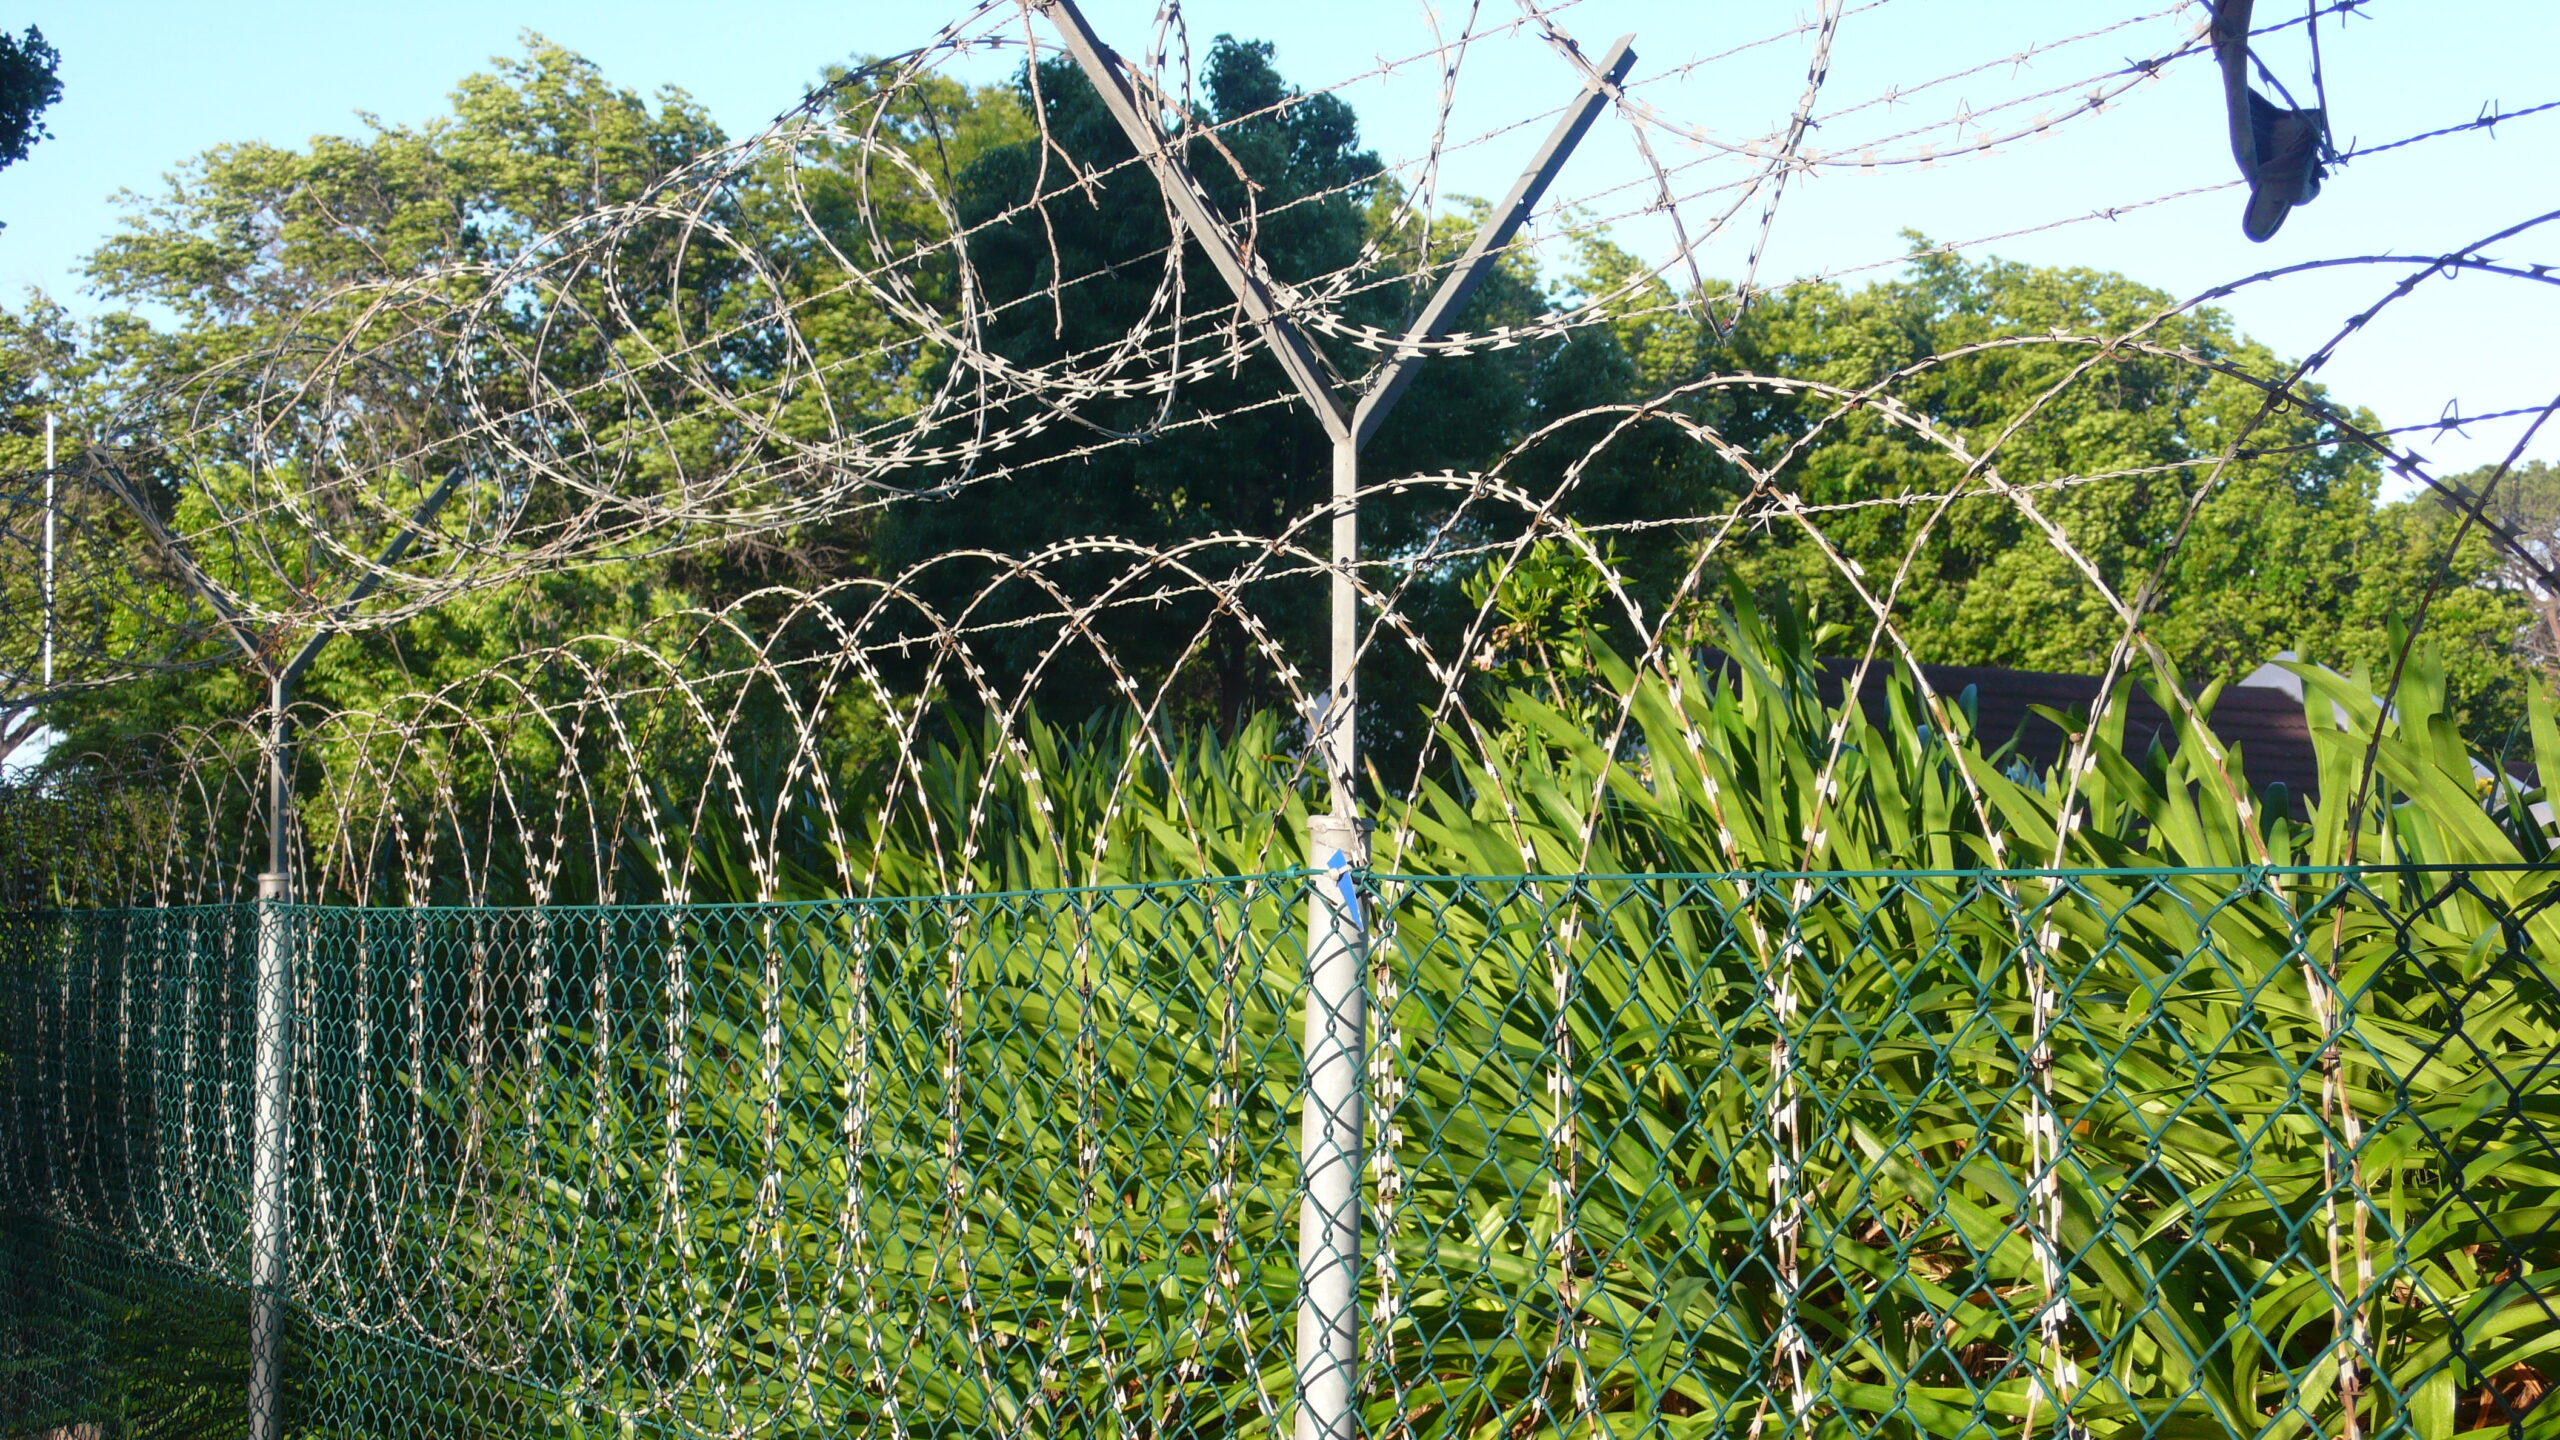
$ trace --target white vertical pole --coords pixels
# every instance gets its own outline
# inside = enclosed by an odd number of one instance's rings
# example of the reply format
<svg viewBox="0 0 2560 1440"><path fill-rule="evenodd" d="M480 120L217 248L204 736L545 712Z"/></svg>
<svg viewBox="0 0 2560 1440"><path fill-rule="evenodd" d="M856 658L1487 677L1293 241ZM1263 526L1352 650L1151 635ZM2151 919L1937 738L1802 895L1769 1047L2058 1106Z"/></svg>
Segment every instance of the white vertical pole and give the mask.
<svg viewBox="0 0 2560 1440"><path fill-rule="evenodd" d="M249 1440L277 1440L281 1435L282 1346L287 1284L286 1165L289 1077L291 1068L290 943L283 906L292 897L289 876L271 872L260 875L256 964L252 1143L251 1290L249 1407Z"/></svg>
<svg viewBox="0 0 2560 1440"><path fill-rule="evenodd" d="M42 600L43 608L42 681L44 688L51 689L54 672L56 508L55 443L56 417L49 411L46 417Z"/></svg>
<svg viewBox="0 0 2560 1440"><path fill-rule="evenodd" d="M1329 676L1319 747L1328 775L1332 813L1347 820L1358 814L1354 785L1357 757L1356 659L1358 643L1357 592L1354 572L1358 555L1358 504L1359 440L1348 433L1333 440Z"/></svg>
<svg viewBox="0 0 2560 1440"><path fill-rule="evenodd" d="M1333 505L1328 682L1312 718L1311 737L1325 771L1331 813L1310 819L1310 860L1317 872L1307 918L1308 993L1304 1040L1307 1076L1299 1149L1304 1187L1299 1214L1300 1295L1296 1333L1297 1440L1354 1440L1365 1051L1365 931L1351 872L1367 861L1356 814L1357 505L1360 449L1400 396L1445 321L1453 320L1633 65L1632 36L1620 39L1599 69L1587 71L1581 95L1410 329L1398 358L1382 369L1354 412L1346 414L1325 373L1322 353L1289 317L1289 307L1211 208L1122 65L1093 31L1074 0L1036 0L1141 158L1154 172L1166 199L1265 340L1268 349L1332 440Z"/></svg>
<svg viewBox="0 0 2560 1440"><path fill-rule="evenodd" d="M248 1440L281 1440L282 1345L288 1282L287 1174L293 1035L291 1022L292 952L284 906L292 900L291 876L287 868L289 785L288 681L281 674L270 684L271 748L269 759L269 864L260 876L254 1003L250 1267L251 1297Z"/></svg>
<svg viewBox="0 0 2560 1440"><path fill-rule="evenodd" d="M323 647L381 581L385 570L400 560L455 491L464 473L457 468L428 496L377 559L375 569L353 586L328 623L315 630L288 662L270 674L268 769L268 860L260 881L253 1094L251 1261L252 1302L248 1440L278 1440L281 1435L282 1341L289 1282L289 1214L287 1185L292 1064L292 942L283 907L293 900L290 846L293 815L291 706L297 681Z"/></svg>
<svg viewBox="0 0 2560 1440"><path fill-rule="evenodd" d="M1358 441L1347 433L1334 439L1329 684L1319 722L1318 749L1327 773L1332 813L1310 818L1309 861L1314 870L1307 922L1308 987L1303 1040L1306 1076L1299 1142L1303 1189L1298 1220L1300 1290L1296 1324L1297 1440L1356 1440L1357 1293L1361 1243L1361 1192L1366 1046L1365 944L1352 869L1364 861L1353 780L1357 754L1355 686Z"/></svg>
<svg viewBox="0 0 2560 1440"><path fill-rule="evenodd" d="M1364 933L1352 870L1366 859L1359 827L1350 815L1310 817L1310 861L1318 873L1311 883L1308 916L1308 994L1304 1028L1306 1078L1299 1147L1303 1188L1298 1220L1300 1289L1296 1329L1297 1404L1294 1440L1356 1440L1357 1295L1360 1269L1366 1019Z"/></svg>

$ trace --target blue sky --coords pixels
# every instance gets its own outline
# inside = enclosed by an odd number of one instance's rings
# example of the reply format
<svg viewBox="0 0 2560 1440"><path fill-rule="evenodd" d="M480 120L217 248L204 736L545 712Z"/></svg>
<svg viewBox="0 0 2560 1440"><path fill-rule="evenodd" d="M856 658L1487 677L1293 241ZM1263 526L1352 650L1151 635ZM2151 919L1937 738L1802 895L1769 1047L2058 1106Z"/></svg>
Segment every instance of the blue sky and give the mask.
<svg viewBox="0 0 2560 1440"><path fill-rule="evenodd" d="M0 295L37 285L82 309L77 261L117 223L116 191L150 192L186 157L228 139L289 143L359 128L359 110L400 125L438 114L454 81L539 30L638 90L681 85L738 135L787 107L827 61L915 45L952 12L930 5L742 0L683 5L654 0L446 0L431 6L264 0L224 8L159 0L83 0L24 11L62 50L66 97L49 118L56 136L0 178ZM1791 185L1773 231L1763 279L1873 266L1900 253L1906 226L1945 240L2000 235L2231 178L2210 65L2192 59L2046 138L1932 165L1822 174ZM2268 267L2346 253L2444 251L2539 211L2560 209L2560 112L2352 164L2265 247L2241 239L2235 192L2195 196L1991 243L1985 253L2119 270L2180 295ZM1850 0L1823 106L1879 102L1814 139L1840 147L2071 81L2175 45L2202 13L2164 0ZM2480 114L2560 99L2560 7L2547 0L2370 0L2364 15L2323 31L2330 93L2341 142L2392 139ZM2335 391L2399 424L2434 419L2456 398L2467 412L2544 403L2560 392L2560 304L2549 289L2467 279L2433 286L2362 333L2324 373ZM1430 46L1424 8L1412 0L1306 0L1290 6L1195 0L1184 11L1196 47L1221 29L1276 41L1283 73L1302 84L1335 83ZM1635 32L1642 77L1796 25L1809 3L1585 0L1550 8L1587 47ZM1790 36L1646 88L1664 114L1716 140L1765 134L1781 123L1803 84L1808 42ZM2291 355L2311 349L2406 272L2349 268L2255 288L2225 302L2248 331ZM1545 47L1508 35L1470 50L1451 133L1468 136L1562 101L1573 78ZM1423 151L1437 91L1427 66L1348 87L1373 143L1392 161ZM1637 181L1644 174L1621 125L1605 120L1558 189L1578 196ZM1452 154L1443 187L1455 193L1498 193L1535 136L1515 131ZM2416 449L2448 468L2494 460L2513 442L2513 428L2486 424L2463 436L2413 436ZM1144 47L1152 4L1090 0L1095 26L1128 50ZM1708 274L1737 273L1757 208L1704 247ZM2492 251L2503 257L2560 263L2560 224ZM1665 253L1668 231L1636 222L1622 232L1639 251ZM2268 47L2289 81L2304 73L2298 40ZM1887 105L1886 92L1969 69L1972 73ZM1454 30L1470 13L1458 0L1439 0L1439 20ZM1517 17L1505 0L1476 8L1488 23ZM2289 0L2260 0L2261 21L2293 13ZM1666 160L1697 161L1672 135ZM2532 452L2560 457L2560 430Z"/></svg>

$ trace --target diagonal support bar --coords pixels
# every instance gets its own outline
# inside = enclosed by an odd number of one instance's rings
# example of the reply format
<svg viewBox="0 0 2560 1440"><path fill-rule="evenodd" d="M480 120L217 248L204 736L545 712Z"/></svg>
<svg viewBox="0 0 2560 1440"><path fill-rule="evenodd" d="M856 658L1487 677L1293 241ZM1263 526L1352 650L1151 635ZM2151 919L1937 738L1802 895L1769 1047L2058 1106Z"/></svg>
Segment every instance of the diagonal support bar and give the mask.
<svg viewBox="0 0 2560 1440"><path fill-rule="evenodd" d="M450 499L463 475L457 467L420 503L391 542L377 557L373 569L359 580L330 615L329 620L307 639L281 673L282 684L289 690L323 646L366 598L379 588L383 572L403 558L422 531Z"/></svg>
<svg viewBox="0 0 2560 1440"><path fill-rule="evenodd" d="M1272 281L1241 253L1227 228L1142 106L1129 71L1097 36L1072 0L1035 0L1063 38L1068 49L1151 171L1187 229L1228 285L1330 437L1338 440L1350 433L1349 419L1333 393L1317 350L1285 313Z"/></svg>
<svg viewBox="0 0 2560 1440"><path fill-rule="evenodd" d="M1502 202L1486 217L1466 251L1410 326L1395 356L1376 375L1355 409L1352 427L1355 446L1364 447L1410 383L1425 354L1416 346L1435 338L1454 320L1543 196L1545 190L1618 89L1636 60L1632 34L1620 37L1587 81L1582 95L1567 110Z"/></svg>
<svg viewBox="0 0 2560 1440"><path fill-rule="evenodd" d="M336 636L359 604L379 587L384 570L398 562L455 492L464 473L457 467L416 507L392 541L378 554L373 570L359 580L319 627L312 632L285 665L270 674L271 736L269 750L269 870L289 892L290 747L292 743L290 711L294 687L325 644Z"/></svg>
<svg viewBox="0 0 2560 1440"><path fill-rule="evenodd" d="M212 585L184 543L167 528L125 476L111 462L102 466L110 477L105 486L127 505L156 547L178 571L181 579L214 613L218 621L252 666L262 671L268 667L265 653L241 616Z"/></svg>

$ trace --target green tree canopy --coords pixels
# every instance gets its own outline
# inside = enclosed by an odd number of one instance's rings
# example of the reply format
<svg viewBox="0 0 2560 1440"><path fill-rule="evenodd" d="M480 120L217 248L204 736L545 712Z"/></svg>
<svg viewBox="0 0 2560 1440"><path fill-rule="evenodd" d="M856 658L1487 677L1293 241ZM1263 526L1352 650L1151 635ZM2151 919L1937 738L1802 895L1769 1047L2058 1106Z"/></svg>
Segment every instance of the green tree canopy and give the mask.
<svg viewBox="0 0 2560 1440"><path fill-rule="evenodd" d="M2092 673L2104 667L2124 625L2114 602L2147 598L2145 628L2191 685L2237 678L2283 650L2344 668L2381 660L2391 619L2411 616L2432 575L2443 578L2427 627L2444 644L2458 708L2469 723L2502 733L2522 716L2507 650L2522 611L2491 579L2495 553L2477 534L2459 546L2433 504L2380 504L2380 467L2344 430L2238 376L2283 380L2291 367L2213 310L2179 310L2173 297L2115 273L1956 258L1918 239L1903 276L1855 289L1828 282L1791 286L1758 301L1722 336L1656 294L1654 305L1608 332L1641 392L1679 394L1723 374L1776 375L1829 390L1708 389L1676 403L1720 431L1818 516L1823 537L1860 570L1870 594L1891 596L1896 627L1922 661ZM1792 595L1826 619L1866 627L1870 614L1839 566L1795 524L1755 527L1719 554L1719 568L1767 596ZM1604 244L1590 247L1584 290L1624 284L1635 262ZM1719 470L1712 454L1691 445L1668 468ZM1893 399L1897 415L1837 398L1872 389ZM1697 542L1655 534L1628 543L1673 552ZM1636 568L1656 575L1674 569L1665 553ZM1740 495L1746 477L1724 466L1727 492ZM2369 413L2349 411L2351 424L2376 429ZM2132 336L2106 346L2081 336Z"/></svg>
<svg viewBox="0 0 2560 1440"><path fill-rule="evenodd" d="M1865 602L1799 524L1770 519L1706 549L1761 476L1820 512L1822 533L1892 608L1921 661L2094 671L2123 628L2110 597L2152 596L2145 628L2193 685L2240 675L2281 649L2344 667L2378 661L2422 595L2465 721L2486 736L2521 714L2512 644L2529 598L2432 503L2382 503L2379 471L2342 429L2251 384L2288 368L2220 316L2108 272L1959 259L1918 243L1903 274L1865 287L1804 283L1758 298L1732 326L1729 294L1676 293L1598 233L1566 278L1506 260L1457 325L1530 337L1431 362L1366 457L1373 480L1502 466L1506 483L1603 539L1652 623L1744 585L1860 631ZM323 443L419 455L455 432L450 396L467 378L501 411L531 390L575 399L524 422L574 434L599 489L674 487L771 439L902 422L967 358L894 312L849 269L897 265L912 303L955 319L965 270L983 305L982 350L1012 368L1085 363L1148 327L1181 337L1132 354L1124 381L1223 353L1229 298L1195 246L1175 244L1155 183L1073 65L1055 58L1001 86L932 80L885 94L853 71L831 93L878 141L820 140L722 174L702 198L724 244L638 222L613 233L631 272L669 277L657 290L606 295L593 266L491 314L492 346L461 357L382 346L328 422L285 413L270 463L319 465ZM1282 698L1265 646L1316 670L1322 582L1267 547L1327 494L1324 441L1269 357L1249 351L1163 386L1101 384L1057 413L1017 393L988 422L1021 434L1000 465L906 477L922 498L836 514L747 542L602 546L584 569L473 592L405 626L341 642L313 677L313 696L343 706L472 671L571 629L633 635L673 608L720 605L769 583L889 576L955 551L1021 557L1086 536L1116 536L1134 549L1057 560L1047 577L1069 595L1099 595L1147 552L1195 544L1185 563L1213 584L1258 565L1297 573L1246 590L1259 635L1192 590L1092 616L1120 671L1086 641L1044 654L1057 628L986 629L1057 604L1019 582L976 604L972 645L1000 690L1039 669L1041 703L1070 718L1174 677L1171 719L1229 726ZM679 90L643 98L560 47L529 36L524 51L458 86L448 116L295 147L223 145L188 163L90 258L102 293L169 318L72 322L38 303L10 321L1 446L25 464L34 394L63 409L76 446L149 420L154 396L180 395L194 417L255 411L281 357L364 336L366 287L541 260L595 210L647 197L725 142L716 124ZM1253 217L1256 253L1284 283L1324 284L1348 321L1396 332L1467 222L1454 216L1426 236L1388 223L1400 198L1342 99L1289 86L1270 46L1222 37L1208 51L1189 161L1224 214ZM1480 604L1500 601L1504 640L1536 653L1535 614L1609 630L1612 601L1561 574L1544 609L1502 596L1477 548L1516 538L1523 516L1420 485L1363 509L1364 553L1406 573L1400 615L1444 654ZM84 740L251 712L255 690L227 661L56 712ZM1439 680L1390 636L1363 665L1369 745L1389 757L1418 748ZM236 470L200 457L144 478L160 514L235 503ZM932 565L909 588L920 605L959 615L1002 565ZM1346 379L1375 364L1375 351L1329 336L1324 361ZM348 508L346 542L369 550L389 533L384 514ZM786 309L811 355L783 355L758 319ZM1603 323L1552 323L1599 294L1629 297ZM639 363L713 335L687 373ZM1895 409L1843 403L1877 386Z"/></svg>

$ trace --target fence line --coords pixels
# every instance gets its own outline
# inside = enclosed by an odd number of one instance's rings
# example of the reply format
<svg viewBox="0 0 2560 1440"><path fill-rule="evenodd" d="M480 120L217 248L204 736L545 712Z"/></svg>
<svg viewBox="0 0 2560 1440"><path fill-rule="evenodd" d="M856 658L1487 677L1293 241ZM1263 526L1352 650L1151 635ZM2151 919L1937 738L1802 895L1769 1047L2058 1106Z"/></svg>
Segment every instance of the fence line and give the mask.
<svg viewBox="0 0 2560 1440"><path fill-rule="evenodd" d="M1362 878L1380 1037L1366 1067L1375 1157L1355 1404L1364 1435L1690 1433L2228 1435L2363 1433L2543 1432L2533 1361L2560 1338L2560 998L2548 969L2560 875L2491 869ZM1177 885L765 906L284 910L297 964L284 1433L298 1435L1276 1435L1295 1412L1297 1125L1304 1082L1304 906L1322 877L1278 875ZM234 1433L244 1412L253 907L11 914L7 922L9 1331L0 1434L97 1422L134 1435ZM2039 1146L2024 1121L2043 1096L2055 1125ZM2031 951L2052 990L2041 1026ZM2051 1323L2050 1264L2070 1323Z"/></svg>

